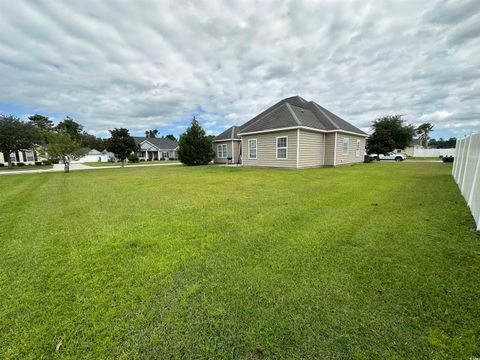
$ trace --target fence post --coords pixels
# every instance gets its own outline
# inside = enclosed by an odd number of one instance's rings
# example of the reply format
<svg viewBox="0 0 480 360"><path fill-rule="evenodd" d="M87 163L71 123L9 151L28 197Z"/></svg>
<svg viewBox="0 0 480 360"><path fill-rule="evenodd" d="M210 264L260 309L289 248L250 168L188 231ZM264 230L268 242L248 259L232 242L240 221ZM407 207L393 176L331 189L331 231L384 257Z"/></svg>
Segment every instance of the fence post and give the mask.
<svg viewBox="0 0 480 360"><path fill-rule="evenodd" d="M456 176L456 170L458 166L458 159L457 157L459 152L459 148L460 140L457 140L456 143L454 157L454 162L452 168L452 175L454 178L455 180Z"/></svg>
<svg viewBox="0 0 480 360"><path fill-rule="evenodd" d="M455 155L457 155L456 158L458 159L458 163L456 168L455 181L457 184L458 186L460 179L460 171L462 166L463 156L463 152L465 143L465 139L460 139L459 142L458 154Z"/></svg>
<svg viewBox="0 0 480 360"><path fill-rule="evenodd" d="M465 187L465 180L466 182L469 166L469 157L470 153L471 145L473 141L473 136L472 134L468 136L466 149L464 157L464 168L462 182L461 187L461 191L464 196L467 194Z"/></svg>

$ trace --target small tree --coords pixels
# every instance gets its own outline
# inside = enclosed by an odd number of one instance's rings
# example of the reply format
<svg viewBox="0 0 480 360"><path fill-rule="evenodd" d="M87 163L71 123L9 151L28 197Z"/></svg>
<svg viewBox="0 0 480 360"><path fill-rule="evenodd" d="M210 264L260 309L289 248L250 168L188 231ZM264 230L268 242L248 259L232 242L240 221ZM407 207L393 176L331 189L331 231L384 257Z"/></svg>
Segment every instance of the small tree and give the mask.
<svg viewBox="0 0 480 360"><path fill-rule="evenodd" d="M179 143L179 148L178 155L181 162L187 165L207 165L214 157L211 140L205 135L205 132L194 116L190 127L180 136Z"/></svg>
<svg viewBox="0 0 480 360"><path fill-rule="evenodd" d="M405 149L411 142L416 129L413 126L405 124L404 120L402 119L402 115L388 115L377 119L372 123L373 132L367 140L367 152L370 154L385 154L394 150L395 149Z"/></svg>
<svg viewBox="0 0 480 360"><path fill-rule="evenodd" d="M64 172L68 173L70 169L70 164L72 160L77 160L88 152L88 148L83 148L80 143L75 140L71 138L69 134L60 132L47 132L46 135L48 141L46 145L42 148L42 155L50 159L61 159L64 164Z"/></svg>
<svg viewBox="0 0 480 360"><path fill-rule="evenodd" d="M156 129L152 130L149 130L145 131L145 136L148 138L156 138L156 137L159 133L160 132Z"/></svg>
<svg viewBox="0 0 480 360"><path fill-rule="evenodd" d="M133 137L129 135L129 130L124 128L117 128L108 131L111 133L111 138L106 140L107 147L106 145L107 150L113 153L121 162L123 168L125 160L132 152L138 151L138 146L135 141Z"/></svg>
<svg viewBox="0 0 480 360"><path fill-rule="evenodd" d="M35 145L42 141L42 137L37 127L29 123L22 122L19 118L12 116L0 115L0 152L2 152L7 159L8 167L12 168L12 162L9 155L14 152L30 149L33 149Z"/></svg>
<svg viewBox="0 0 480 360"><path fill-rule="evenodd" d="M432 131L434 126L430 123L424 123L420 125L415 129L415 133L420 136L421 141L422 145L426 148L428 148L429 140L429 135L431 131Z"/></svg>

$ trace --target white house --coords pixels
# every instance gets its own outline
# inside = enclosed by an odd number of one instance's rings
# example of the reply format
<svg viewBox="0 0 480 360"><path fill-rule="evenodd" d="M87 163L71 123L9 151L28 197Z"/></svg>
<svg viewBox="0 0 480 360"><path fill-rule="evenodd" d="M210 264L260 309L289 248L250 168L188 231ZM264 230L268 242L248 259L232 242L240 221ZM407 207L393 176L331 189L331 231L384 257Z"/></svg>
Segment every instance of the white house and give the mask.
<svg viewBox="0 0 480 360"><path fill-rule="evenodd" d="M146 160L177 159L178 143L177 141L166 138L154 138L138 137L134 137L135 141L140 146L140 150L136 153L140 159Z"/></svg>
<svg viewBox="0 0 480 360"><path fill-rule="evenodd" d="M95 149L91 149L86 155L81 158L77 160L72 161L72 163L76 163L97 162L106 162L112 161L116 160L114 154L105 150L101 152Z"/></svg>
<svg viewBox="0 0 480 360"><path fill-rule="evenodd" d="M12 153L9 155L11 160L14 165L19 163L23 163L27 165L34 165L36 161L40 161L37 151L33 150L27 150L23 151L16 151ZM8 162L8 158L4 154L0 152L0 163L2 163L6 166Z"/></svg>

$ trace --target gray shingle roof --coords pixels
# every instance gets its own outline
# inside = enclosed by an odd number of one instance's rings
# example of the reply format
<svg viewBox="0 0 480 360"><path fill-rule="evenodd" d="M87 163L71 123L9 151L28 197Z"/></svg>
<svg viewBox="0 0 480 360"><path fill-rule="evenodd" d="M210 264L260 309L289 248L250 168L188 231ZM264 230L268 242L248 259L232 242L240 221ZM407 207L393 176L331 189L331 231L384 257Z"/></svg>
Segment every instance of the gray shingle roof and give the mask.
<svg viewBox="0 0 480 360"><path fill-rule="evenodd" d="M218 141L227 140L236 139L240 140L240 136L238 135L239 131L239 127L237 126L232 126L220 134L215 137L214 141Z"/></svg>
<svg viewBox="0 0 480 360"><path fill-rule="evenodd" d="M134 137L134 139L137 144L141 144L142 142L146 140L153 144L155 146L160 149L167 150L173 150L177 148L178 146L178 142L170 139L168 138L154 138L138 137Z"/></svg>
<svg viewBox="0 0 480 360"><path fill-rule="evenodd" d="M368 134L312 101L308 101L298 96L294 96L282 100L239 127L239 133L245 133L276 129L288 127L303 126L326 131L342 130L364 135Z"/></svg>

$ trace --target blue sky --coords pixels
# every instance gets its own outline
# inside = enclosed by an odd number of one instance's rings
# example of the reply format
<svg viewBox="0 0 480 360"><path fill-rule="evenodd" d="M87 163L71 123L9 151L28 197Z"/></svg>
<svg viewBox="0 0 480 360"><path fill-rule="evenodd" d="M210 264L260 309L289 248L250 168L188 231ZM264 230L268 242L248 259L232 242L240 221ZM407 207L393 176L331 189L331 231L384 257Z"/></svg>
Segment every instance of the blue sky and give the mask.
<svg viewBox="0 0 480 360"><path fill-rule="evenodd" d="M0 1L0 87L5 90L0 93L0 112L24 117L36 113L51 116L56 123L68 115L83 124L88 132L103 137L113 127L128 127L134 135L142 135L146 129L159 129L162 136L170 133L179 136L195 114L208 133L216 134L230 126L241 124L284 97L298 95L318 103L366 131L375 118L388 114L403 114L412 125L430 121L435 127L433 138L457 136L480 130L480 4L478 0L382 1L355 0L351 1L201 1L189 2L142 0L133 2L101 1L64 2L45 0Z"/></svg>

